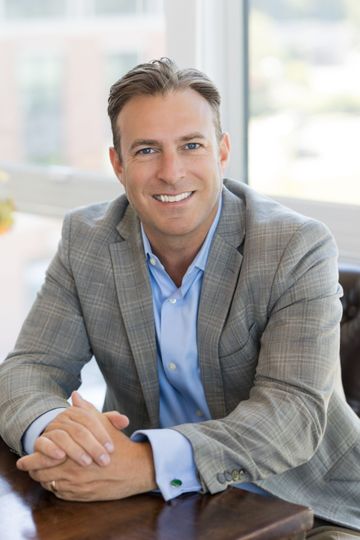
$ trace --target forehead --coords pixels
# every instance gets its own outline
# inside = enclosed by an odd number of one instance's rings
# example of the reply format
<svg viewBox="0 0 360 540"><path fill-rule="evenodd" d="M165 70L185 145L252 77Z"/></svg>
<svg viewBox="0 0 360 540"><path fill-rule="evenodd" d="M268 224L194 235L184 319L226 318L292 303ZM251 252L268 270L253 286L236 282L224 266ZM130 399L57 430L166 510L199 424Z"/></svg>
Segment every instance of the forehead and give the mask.
<svg viewBox="0 0 360 540"><path fill-rule="evenodd" d="M175 136L180 133L200 130L214 132L214 113L209 103L197 92L188 88L183 90L171 91L165 94L158 94L151 96L145 95L135 96L125 104L117 119L117 126L120 132L122 140L128 137L149 137L153 138L162 137L171 132Z"/></svg>

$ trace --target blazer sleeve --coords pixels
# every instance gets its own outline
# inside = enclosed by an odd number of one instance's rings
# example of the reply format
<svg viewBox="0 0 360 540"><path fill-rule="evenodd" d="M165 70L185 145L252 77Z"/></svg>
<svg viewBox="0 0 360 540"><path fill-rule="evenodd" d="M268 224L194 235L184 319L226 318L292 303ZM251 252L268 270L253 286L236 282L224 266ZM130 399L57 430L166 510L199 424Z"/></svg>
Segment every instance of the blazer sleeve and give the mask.
<svg viewBox="0 0 360 540"><path fill-rule="evenodd" d="M320 444L326 427L328 402L334 389L339 363L339 324L342 312L340 299L341 288L338 284L337 251L334 241L326 226L309 219L296 230L283 250L276 267L269 296L267 322L260 339L256 371L248 399L240 402L232 412L224 418L197 424L187 424L175 427L192 443L196 462L204 491L213 493L223 490L230 484L242 481L256 483L300 465L309 460ZM259 283L253 285L262 288Z"/></svg>
<svg viewBox="0 0 360 540"><path fill-rule="evenodd" d="M7 444L18 453L22 454L21 439L28 426L40 415L55 408L68 406L67 399L73 390L77 389L81 382L80 372L84 364L91 359L92 353L83 319L71 268L69 253L71 226L71 217L67 216L64 221L62 236L57 253L48 268L45 281L29 314L24 323L14 349L0 366L0 425L1 435Z"/></svg>

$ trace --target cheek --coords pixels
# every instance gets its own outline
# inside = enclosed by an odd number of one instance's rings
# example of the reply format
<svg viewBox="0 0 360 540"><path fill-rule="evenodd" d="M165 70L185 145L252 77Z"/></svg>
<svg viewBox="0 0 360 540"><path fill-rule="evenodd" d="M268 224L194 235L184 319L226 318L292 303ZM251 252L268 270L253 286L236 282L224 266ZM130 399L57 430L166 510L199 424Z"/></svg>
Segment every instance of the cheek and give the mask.
<svg viewBox="0 0 360 540"><path fill-rule="evenodd" d="M134 193L141 192L146 185L148 181L149 175L149 167L137 164L136 166L132 165L129 165L124 169L122 177L122 183L125 190Z"/></svg>
<svg viewBox="0 0 360 540"><path fill-rule="evenodd" d="M144 202L143 191L144 182L140 182L138 178L130 177L127 175L122 179L122 184L126 195L130 203L134 208L138 209L143 206Z"/></svg>
<svg viewBox="0 0 360 540"><path fill-rule="evenodd" d="M124 169L122 173L120 181L123 187L126 194L130 194L133 192L134 186L133 187L134 182L131 174L129 170L128 169Z"/></svg>
<svg viewBox="0 0 360 540"><path fill-rule="evenodd" d="M120 180L120 183L125 193L127 192L127 188L126 183L122 177L118 180Z"/></svg>
<svg viewBox="0 0 360 540"><path fill-rule="evenodd" d="M200 160L195 164L196 172L204 178L210 183L210 178L213 184L217 184L221 181L223 174L223 168L218 156L212 155L211 157L206 159Z"/></svg>

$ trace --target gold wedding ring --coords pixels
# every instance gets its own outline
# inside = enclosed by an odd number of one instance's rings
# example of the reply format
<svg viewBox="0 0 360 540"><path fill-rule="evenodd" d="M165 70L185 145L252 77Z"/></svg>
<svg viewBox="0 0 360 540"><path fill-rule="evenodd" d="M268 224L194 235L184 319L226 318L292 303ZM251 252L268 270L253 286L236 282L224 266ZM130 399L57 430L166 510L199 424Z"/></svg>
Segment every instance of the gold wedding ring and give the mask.
<svg viewBox="0 0 360 540"><path fill-rule="evenodd" d="M50 490L55 493L57 492L56 483L56 481L54 480L50 482Z"/></svg>

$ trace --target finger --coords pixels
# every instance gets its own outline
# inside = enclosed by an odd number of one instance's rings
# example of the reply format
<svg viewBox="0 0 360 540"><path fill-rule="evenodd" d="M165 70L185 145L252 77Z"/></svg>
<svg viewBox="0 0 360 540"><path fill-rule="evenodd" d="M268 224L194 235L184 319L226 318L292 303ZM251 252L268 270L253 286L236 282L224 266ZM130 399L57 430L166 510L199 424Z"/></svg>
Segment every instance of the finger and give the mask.
<svg viewBox="0 0 360 540"><path fill-rule="evenodd" d="M35 442L34 449L39 452L55 460L63 460L66 456L64 450L57 446L52 440L45 436L39 436Z"/></svg>
<svg viewBox="0 0 360 540"><path fill-rule="evenodd" d="M60 486L59 485L59 479L58 481L44 482L40 482L41 486L46 490L51 492L55 494L59 491Z"/></svg>
<svg viewBox="0 0 360 540"><path fill-rule="evenodd" d="M73 391L71 395L72 404L77 407L89 410L97 410L93 404L82 397L79 392L75 391Z"/></svg>
<svg viewBox="0 0 360 540"><path fill-rule="evenodd" d="M59 465L59 460L55 460L48 457L38 452L34 452L17 460L16 465L19 470L27 472L35 471L54 467Z"/></svg>
<svg viewBox="0 0 360 540"><path fill-rule="evenodd" d="M90 431L100 444L102 444L106 451L110 453L114 452L114 447L112 439L108 432L106 424L102 420L102 414L89 402L80 397L80 402L83 408L81 409L76 406L71 408L70 415L74 416L74 420L85 426ZM77 393L75 400L79 398L80 394Z"/></svg>
<svg viewBox="0 0 360 540"><path fill-rule="evenodd" d="M125 428L129 425L129 418L125 415L123 415L116 411L110 411L103 414L106 416L114 427L119 430L121 430Z"/></svg>
<svg viewBox="0 0 360 540"><path fill-rule="evenodd" d="M66 492L63 492L59 481L57 479L55 486L56 486L54 489L53 482L40 482L40 485L46 490L50 492L56 497L59 499L68 500L72 500L71 497L68 497Z"/></svg>
<svg viewBox="0 0 360 540"><path fill-rule="evenodd" d="M40 482L40 485L46 490L51 492L55 496L59 499L70 501L76 501L80 502L87 501L87 498L79 494L75 494L72 490L66 490L63 486L61 481L56 480L55 489L54 488L53 481L49 482ZM64 485L65 487L65 482Z"/></svg>
<svg viewBox="0 0 360 540"><path fill-rule="evenodd" d="M129 420L127 416L121 414L117 411L110 411L105 413L104 413L110 421L115 428L121 430L125 428L129 425ZM82 397L79 392L75 391L71 394L71 397L73 406L89 410L97 410L93 405Z"/></svg>
<svg viewBox="0 0 360 540"><path fill-rule="evenodd" d="M109 455L94 437L90 431L80 424L74 422L72 426L68 425L66 431L63 429L54 429L43 434L54 442L59 447L64 450L67 456L83 467L89 466L93 460L100 466L105 466L110 463L110 459Z"/></svg>
<svg viewBox="0 0 360 540"><path fill-rule="evenodd" d="M69 434L68 432L62 429L55 429L48 432L45 432L43 436L47 438L51 441L58 447L63 450L68 457L80 465L86 467L90 465L93 461L92 457L86 451L83 446L78 444Z"/></svg>
<svg viewBox="0 0 360 540"><path fill-rule="evenodd" d="M28 472L29 476L34 480L42 484L44 488L49 490L50 484L54 479L55 478L57 478L58 472L55 468L51 469L46 468L44 469L33 469L29 471ZM56 483L58 484L59 480L56 479Z"/></svg>
<svg viewBox="0 0 360 540"><path fill-rule="evenodd" d="M86 452L96 461L104 454L112 453L114 450L114 445L111 437L108 432L108 428L111 428L110 423L107 427L103 420L102 414L95 409L91 410L87 410L72 406L61 413L48 425L44 432L46 435L55 429L59 429L67 432L79 446L83 447Z"/></svg>

